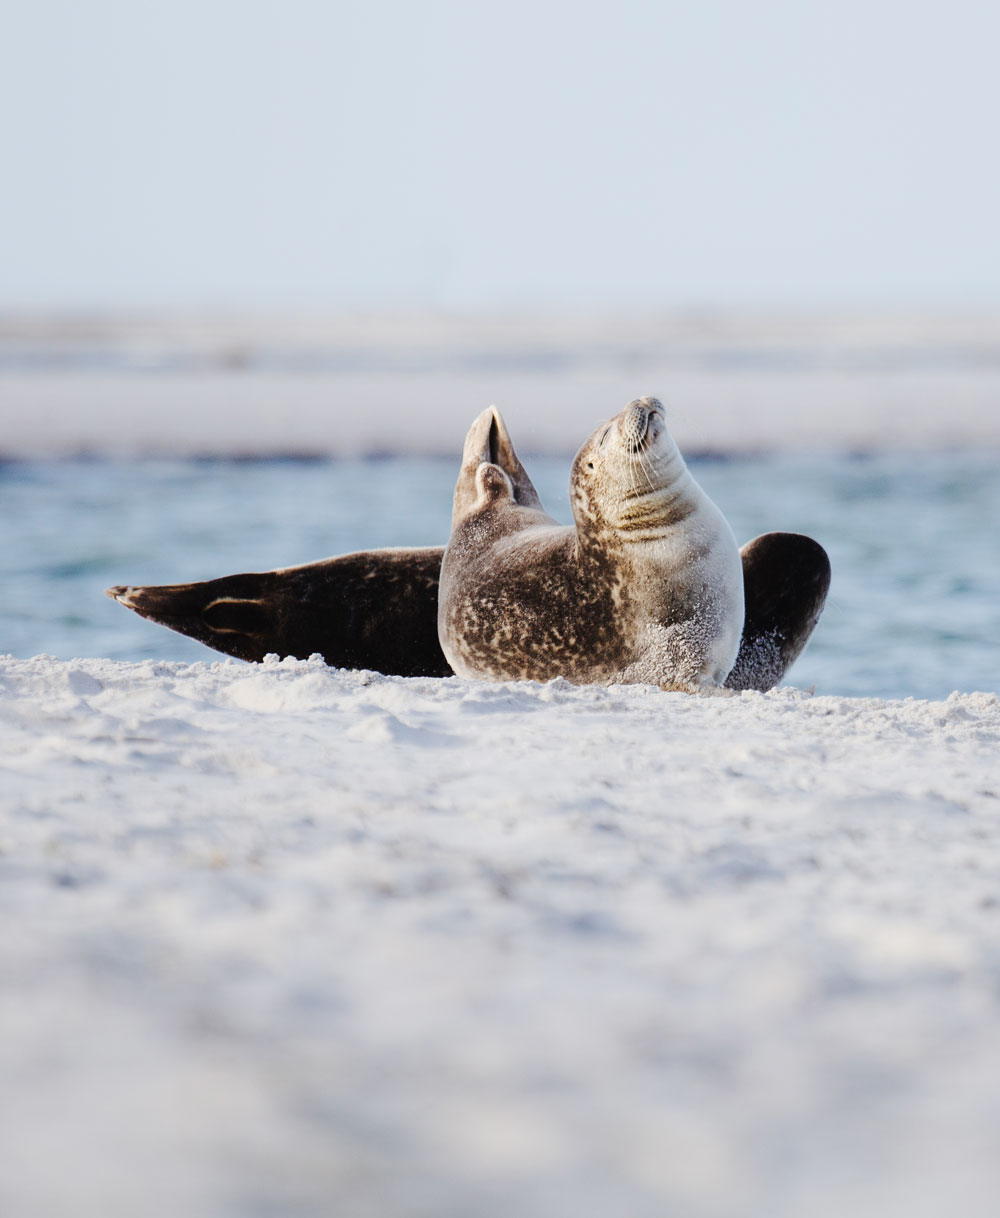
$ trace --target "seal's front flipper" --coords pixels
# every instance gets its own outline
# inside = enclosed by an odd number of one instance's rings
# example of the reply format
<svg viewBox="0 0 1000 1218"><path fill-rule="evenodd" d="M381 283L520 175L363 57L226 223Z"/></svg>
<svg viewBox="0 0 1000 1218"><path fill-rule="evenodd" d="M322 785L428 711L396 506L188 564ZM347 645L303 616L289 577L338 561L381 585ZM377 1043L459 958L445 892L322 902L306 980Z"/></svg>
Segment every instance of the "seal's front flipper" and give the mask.
<svg viewBox="0 0 1000 1218"><path fill-rule="evenodd" d="M789 533L767 533L749 542L740 550L743 566L745 605L744 631L737 660L725 683L728 688L736 690L766 690L775 686L806 646L825 604L831 573L829 558L822 546L807 536Z"/></svg>
<svg viewBox="0 0 1000 1218"><path fill-rule="evenodd" d="M437 638L437 591L443 548L426 548L365 551L302 566L266 572L239 574L197 583L160 586L115 586L107 594L140 615L237 658L259 662L268 653L306 658L318 652L332 666L370 669L403 676L451 676Z"/></svg>

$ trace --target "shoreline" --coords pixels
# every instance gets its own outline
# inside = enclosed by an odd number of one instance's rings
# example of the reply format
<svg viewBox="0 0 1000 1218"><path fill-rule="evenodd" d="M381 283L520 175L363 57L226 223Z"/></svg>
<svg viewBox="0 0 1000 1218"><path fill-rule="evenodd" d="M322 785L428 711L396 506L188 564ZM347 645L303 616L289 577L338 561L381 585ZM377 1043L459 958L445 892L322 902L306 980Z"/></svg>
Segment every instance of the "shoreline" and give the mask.
<svg viewBox="0 0 1000 1218"><path fill-rule="evenodd" d="M634 317L386 314L285 318L99 315L78 317L0 315L0 390L7 405L3 445L8 456L75 452L182 455L249 452L434 455L454 452L471 419L489 403L501 408L522 452L571 453L592 427L636 396L652 392L667 404L670 426L683 452L935 450L944 447L1000 446L1000 318L994 313L957 315L836 313L798 314L747 311Z"/></svg>
<svg viewBox="0 0 1000 1218"><path fill-rule="evenodd" d="M185 457L208 453L333 453L345 459L393 454L429 457L454 452L478 408L498 404L522 452L558 455L574 452L589 430L642 390L657 389L666 403L671 430L683 452L761 453L935 451L1000 446L1000 369L962 374L749 374L741 376L607 373L590 377L495 374L413 377L385 374L306 377L265 373L201 375L0 374L0 389L8 405L3 447L6 457L42 458L65 453L101 453L125 459L142 454Z"/></svg>

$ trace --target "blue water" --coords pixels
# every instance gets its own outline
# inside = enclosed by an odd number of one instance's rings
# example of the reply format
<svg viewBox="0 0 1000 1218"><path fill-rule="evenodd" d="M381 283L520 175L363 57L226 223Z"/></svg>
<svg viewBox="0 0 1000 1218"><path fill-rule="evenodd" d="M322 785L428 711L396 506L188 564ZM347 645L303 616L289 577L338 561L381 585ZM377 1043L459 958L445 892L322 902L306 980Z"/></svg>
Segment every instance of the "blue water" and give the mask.
<svg viewBox="0 0 1000 1218"><path fill-rule="evenodd" d="M209 649L136 617L102 595L109 584L179 582L303 562L346 551L382 545L443 543L447 536L456 466L454 461L397 459L368 462L31 462L0 465L0 650L24 657L39 654L187 660L217 658ZM793 684L822 692L864 696L941 698L954 689L1000 691L1000 481L996 452L863 458L782 456L691 462L694 473L730 519L739 542L772 528L804 532L823 542L835 571L830 599L813 641L788 678ZM546 506L560 519L567 520L568 458L527 461Z"/></svg>

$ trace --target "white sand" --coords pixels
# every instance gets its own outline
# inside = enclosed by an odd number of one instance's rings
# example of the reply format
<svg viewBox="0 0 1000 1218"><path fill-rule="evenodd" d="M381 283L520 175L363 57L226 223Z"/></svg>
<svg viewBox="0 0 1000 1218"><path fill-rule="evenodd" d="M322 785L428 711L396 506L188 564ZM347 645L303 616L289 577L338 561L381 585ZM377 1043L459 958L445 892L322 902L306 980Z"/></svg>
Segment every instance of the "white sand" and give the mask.
<svg viewBox="0 0 1000 1218"><path fill-rule="evenodd" d="M494 1218L908 1215L994 1215L1000 1182L1000 697L970 693L937 704L812 697L793 689L716 700L623 689L396 679L330 670L318 662L182 664L0 660L0 954L0 1213L8 1216L214 1218L238 1215Z"/></svg>

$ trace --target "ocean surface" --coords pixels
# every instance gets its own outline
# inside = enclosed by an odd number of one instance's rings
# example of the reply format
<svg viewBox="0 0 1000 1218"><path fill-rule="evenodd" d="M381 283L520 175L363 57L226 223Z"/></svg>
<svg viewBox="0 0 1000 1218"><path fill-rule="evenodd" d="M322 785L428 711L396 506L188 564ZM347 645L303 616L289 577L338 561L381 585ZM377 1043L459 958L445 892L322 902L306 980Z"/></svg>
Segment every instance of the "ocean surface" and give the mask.
<svg viewBox="0 0 1000 1218"><path fill-rule="evenodd" d="M441 544L447 537L456 464L453 460L395 458L379 460L11 461L0 466L0 654L205 661L218 653L133 615L102 595L108 584L180 582L298 563L375 546ZM943 698L953 690L1000 692L1000 454L985 452L824 457L796 454L692 460L694 474L728 517L740 543L770 529L805 532L820 541L831 555L834 577L827 608L808 650L789 674L789 683L819 692L852 696ZM568 522L568 457L525 459L549 512Z"/></svg>

